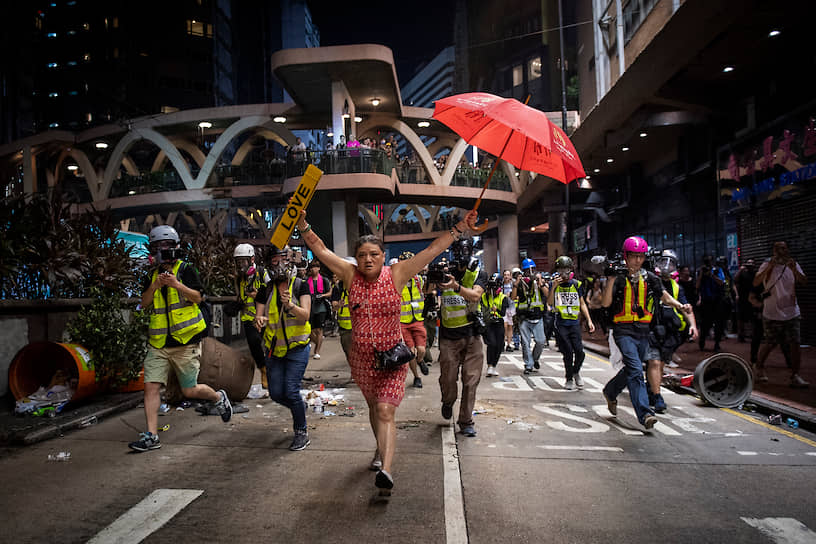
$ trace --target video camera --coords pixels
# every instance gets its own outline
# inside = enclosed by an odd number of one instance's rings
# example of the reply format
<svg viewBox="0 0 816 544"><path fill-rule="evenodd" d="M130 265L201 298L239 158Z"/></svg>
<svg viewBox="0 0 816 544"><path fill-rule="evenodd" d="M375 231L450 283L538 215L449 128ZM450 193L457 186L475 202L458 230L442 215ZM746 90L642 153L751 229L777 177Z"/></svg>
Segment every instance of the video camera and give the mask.
<svg viewBox="0 0 816 544"><path fill-rule="evenodd" d="M605 264L603 274L606 276L615 276L613 275L625 276L629 276L629 270L623 257L622 253L618 252L610 259L605 256L599 255L591 257L591 262L595 264Z"/></svg>
<svg viewBox="0 0 816 544"><path fill-rule="evenodd" d="M185 258L185 251L181 248L173 248L169 249L161 249L157 250L154 254L158 257L157 261L159 264L164 263L171 263L177 260L181 260Z"/></svg>
<svg viewBox="0 0 816 544"><path fill-rule="evenodd" d="M439 262L437 263L433 263L429 265L428 270L427 279L428 283L438 284L446 282L446 276L448 272L448 264Z"/></svg>

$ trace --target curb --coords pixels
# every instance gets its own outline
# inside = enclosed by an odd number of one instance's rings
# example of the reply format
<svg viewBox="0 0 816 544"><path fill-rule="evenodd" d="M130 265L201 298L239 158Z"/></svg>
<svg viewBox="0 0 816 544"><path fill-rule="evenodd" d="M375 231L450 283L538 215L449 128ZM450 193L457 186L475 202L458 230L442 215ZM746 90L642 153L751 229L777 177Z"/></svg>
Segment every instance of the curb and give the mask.
<svg viewBox="0 0 816 544"><path fill-rule="evenodd" d="M33 444L63 435L68 431L85 427L90 418L102 419L111 415L131 409L139 405L143 400L143 392L137 392L118 394L115 399L107 398L97 404L88 404L78 407L70 413L56 417L47 424L40 425L33 429L29 427L18 429L8 429L0 434L0 446L23 446Z"/></svg>
<svg viewBox="0 0 816 544"><path fill-rule="evenodd" d="M816 416L780 402L776 402L752 393L746 402L756 405L758 408L757 412L765 414L780 414L784 417L792 418L799 421L799 426L811 430L816 430ZM598 344L584 341L583 344L585 348L597 354L609 357L610 351L608 347ZM697 396L696 391L692 388L680 388L685 392ZM687 373L694 373L686 369L682 369Z"/></svg>

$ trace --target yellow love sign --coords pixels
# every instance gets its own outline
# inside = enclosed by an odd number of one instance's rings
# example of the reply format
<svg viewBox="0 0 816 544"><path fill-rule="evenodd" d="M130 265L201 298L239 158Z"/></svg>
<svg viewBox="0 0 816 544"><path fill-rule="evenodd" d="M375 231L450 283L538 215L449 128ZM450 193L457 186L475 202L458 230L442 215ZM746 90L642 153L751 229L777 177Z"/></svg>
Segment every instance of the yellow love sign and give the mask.
<svg viewBox="0 0 816 544"><path fill-rule="evenodd" d="M296 190L287 205L282 216L281 216L271 239L271 243L281 250L287 245L295 227L300 218L301 210L305 209L308 205L315 192L318 183L323 173L320 169L311 164L307 168Z"/></svg>

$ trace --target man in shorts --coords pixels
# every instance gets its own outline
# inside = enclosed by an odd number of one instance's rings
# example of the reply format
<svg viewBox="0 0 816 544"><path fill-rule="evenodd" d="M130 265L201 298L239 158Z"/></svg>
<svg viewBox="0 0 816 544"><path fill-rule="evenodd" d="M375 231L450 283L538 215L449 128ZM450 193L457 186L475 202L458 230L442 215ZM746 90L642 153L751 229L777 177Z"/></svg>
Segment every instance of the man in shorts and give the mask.
<svg viewBox="0 0 816 544"><path fill-rule="evenodd" d="M162 385L166 385L169 372L172 367L178 379L182 394L186 397L211 401L224 422L228 422L232 415L232 406L224 390L215 391L209 385L197 383L200 366L201 347L200 342L206 335L206 324L198 303L202 303L202 286L197 268L181 260L178 232L166 224L152 229L149 235L149 245L151 254L158 266L149 277L141 297L141 308L152 308L148 334L149 345L144 364L144 409L148 431L140 434L139 440L129 443L130 449L140 452L161 448L158 432L158 411L161 403L160 390Z"/></svg>
<svg viewBox="0 0 816 544"><path fill-rule="evenodd" d="M400 321L404 341L414 352L415 358L410 361L409 365L414 377L413 382L413 387L422 389L422 381L418 374L417 367L418 365L423 375L429 375L429 369L424 360L427 337L423 315L425 294L422 278L417 275L410 279L402 291L402 303ZM398 261L407 260L415 256L411 251L405 251L400 255Z"/></svg>

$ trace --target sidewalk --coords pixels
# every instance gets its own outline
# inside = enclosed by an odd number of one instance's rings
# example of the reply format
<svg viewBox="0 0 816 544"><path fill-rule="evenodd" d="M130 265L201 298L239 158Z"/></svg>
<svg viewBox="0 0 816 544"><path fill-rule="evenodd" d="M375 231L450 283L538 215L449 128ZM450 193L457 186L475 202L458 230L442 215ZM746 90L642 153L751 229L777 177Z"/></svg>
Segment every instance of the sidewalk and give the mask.
<svg viewBox="0 0 816 544"><path fill-rule="evenodd" d="M806 389L794 389L789 386L790 374L781 351L778 347L773 350L767 359L765 367L769 381L765 383L755 383L753 392L748 401L762 408L763 412L781 413L785 416L807 422L812 426L816 426L816 348L808 346L801 349L801 368L800 375L812 385ZM666 367L665 371L677 374L692 374L700 362L715 354L713 350L713 340L709 339L706 344L706 351L700 351L697 343L687 343L679 348L675 356L675 360L679 365L678 369ZM750 339L740 343L735 337L721 340L721 352L735 354L750 363ZM585 348L608 357L609 353L608 341L600 332L590 335L584 331L583 338Z"/></svg>

